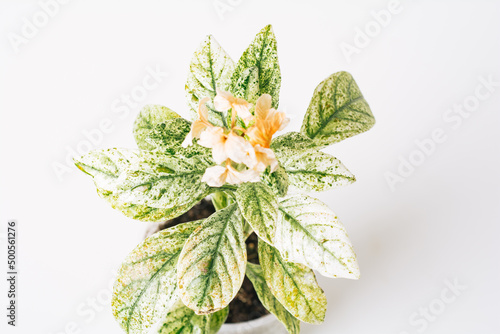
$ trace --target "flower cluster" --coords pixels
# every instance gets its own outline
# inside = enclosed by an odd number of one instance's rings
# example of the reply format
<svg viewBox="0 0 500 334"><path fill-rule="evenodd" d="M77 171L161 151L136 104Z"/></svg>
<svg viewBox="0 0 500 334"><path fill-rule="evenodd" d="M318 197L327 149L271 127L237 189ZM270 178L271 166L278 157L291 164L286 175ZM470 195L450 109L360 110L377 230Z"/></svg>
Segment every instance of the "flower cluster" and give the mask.
<svg viewBox="0 0 500 334"><path fill-rule="evenodd" d="M268 94L264 94L257 99L255 106L243 99L234 97L231 93L218 90L214 100L215 110L222 113L225 120L230 114L230 123L222 127L211 124L208 119L208 109L206 105L210 98L203 98L199 103L197 119L192 123L191 130L183 143L184 148L191 144L194 138L199 138L198 144L212 149L213 160L219 165L207 169L203 177L202 181L213 187L220 187L226 183L231 184L239 184L245 182L260 182L260 175L269 166L272 173L279 165L273 151L269 148L272 137L276 132L283 129L289 121L285 114L272 108L272 97Z"/></svg>

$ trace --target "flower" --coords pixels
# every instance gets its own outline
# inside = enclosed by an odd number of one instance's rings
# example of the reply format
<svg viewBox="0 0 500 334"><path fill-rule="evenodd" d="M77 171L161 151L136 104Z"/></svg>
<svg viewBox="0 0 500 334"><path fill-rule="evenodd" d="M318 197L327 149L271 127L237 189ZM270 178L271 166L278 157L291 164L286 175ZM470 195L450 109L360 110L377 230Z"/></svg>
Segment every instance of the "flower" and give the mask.
<svg viewBox="0 0 500 334"><path fill-rule="evenodd" d="M258 145L269 149L272 137L276 132L281 130L289 123L289 119L284 112L280 112L271 107L272 103L272 97L268 94L264 94L256 101L255 114L255 123L246 133L253 145Z"/></svg>
<svg viewBox="0 0 500 334"><path fill-rule="evenodd" d="M231 109L241 118L245 121L246 125L253 117L250 111L252 104L243 99L234 97L231 93L217 89L217 94L214 99L214 106L217 111L227 111Z"/></svg>
<svg viewBox="0 0 500 334"><path fill-rule="evenodd" d="M182 144L184 148L192 144L193 138L199 138L201 133L206 129L213 126L208 120L208 110L205 104L207 102L211 99L206 97L201 100L200 101L198 109L198 116L196 120L192 123L190 132L188 134Z"/></svg>
<svg viewBox="0 0 500 334"><path fill-rule="evenodd" d="M228 161L225 166L214 166L206 169L201 181L206 182L209 186L214 187L222 187L225 183L234 184L240 184L246 182L256 182L260 181L260 174L254 170L250 169L245 170L241 172L232 167L230 161Z"/></svg>
<svg viewBox="0 0 500 334"><path fill-rule="evenodd" d="M234 97L231 93L218 90L214 100L215 110L224 111L232 110L230 126L221 127L211 124L208 120L208 109L205 104L210 98L205 98L200 101L197 119L193 122L191 129L182 145L186 147L192 143L193 138L199 138L198 144L211 149L214 162L218 165L206 169L202 181L213 187L222 187L225 183L234 184L240 184L246 182L260 182L260 176L269 166L272 173L278 168L279 164L274 152L269 148L273 134L284 128L289 121L284 112L279 112L272 108L272 97L268 94L264 94L256 100L255 117L250 111L252 104L243 99ZM245 121L245 126L241 127L236 125L236 115Z"/></svg>
<svg viewBox="0 0 500 334"><path fill-rule="evenodd" d="M263 172L269 165L271 168L271 172L274 172L277 168L279 163L275 156L274 152L271 149L262 147L258 144L254 146L254 148L257 162L253 169L258 172Z"/></svg>
<svg viewBox="0 0 500 334"><path fill-rule="evenodd" d="M225 133L223 128L219 127L213 127L208 129L201 134L199 144L208 148L212 148L212 153L214 161L219 164L229 159L237 163L243 163L252 169L257 163L255 152L252 144L232 131L227 134Z"/></svg>

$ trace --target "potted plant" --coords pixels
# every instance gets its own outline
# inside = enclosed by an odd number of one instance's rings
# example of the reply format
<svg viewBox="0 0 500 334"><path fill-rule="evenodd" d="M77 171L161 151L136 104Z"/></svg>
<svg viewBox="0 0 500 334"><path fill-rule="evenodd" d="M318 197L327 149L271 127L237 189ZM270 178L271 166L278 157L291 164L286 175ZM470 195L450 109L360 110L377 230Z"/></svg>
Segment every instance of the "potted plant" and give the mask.
<svg viewBox="0 0 500 334"><path fill-rule="evenodd" d="M335 214L324 203L304 193L324 191L354 182L355 178L338 159L320 150L327 146L370 129L375 121L368 105L350 74L338 72L325 79L315 89L300 131L273 136L289 122L285 113L277 110L281 78L275 36L270 25L261 30L236 64L212 37L208 36L193 56L186 85L186 92L193 119L191 123L166 107L155 105L146 106L139 114L134 126L134 135L139 149L110 149L94 151L75 159L76 167L93 177L99 195L128 217L147 222L163 222L182 215L209 195L215 209L208 218L181 223L164 229L148 237L130 253L123 263L114 286L112 305L114 315L126 333L147 333L152 325L158 324L158 333L217 333L224 323L229 312L228 306L238 293L246 275L251 282L262 305L280 321L289 333L299 333L300 321L319 325L324 320L327 298L317 283L313 270L327 277L359 278L359 270L354 252L345 229ZM247 241L250 236L255 242L256 260L247 263ZM268 319L260 324L271 326ZM237 331L226 326L223 331Z"/></svg>

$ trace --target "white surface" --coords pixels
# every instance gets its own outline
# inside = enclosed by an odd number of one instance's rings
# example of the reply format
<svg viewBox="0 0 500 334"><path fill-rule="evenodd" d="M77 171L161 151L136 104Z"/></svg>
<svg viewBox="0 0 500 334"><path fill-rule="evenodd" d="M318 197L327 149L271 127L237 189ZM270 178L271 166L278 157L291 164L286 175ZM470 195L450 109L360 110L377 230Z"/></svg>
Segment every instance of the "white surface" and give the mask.
<svg viewBox="0 0 500 334"><path fill-rule="evenodd" d="M0 219L4 233L6 219L16 218L20 225L19 327L7 328L2 310L1 333L74 333L121 333L105 300L113 271L142 237L145 225L123 217L98 198L90 178L74 170L58 181L51 164L64 161L67 145L74 147L84 139L81 131L96 128L102 119L111 118L115 128L105 136L99 147L134 147L131 129L138 107L122 120L111 109L112 102L141 83L147 73L144 68L158 66L170 75L139 104L159 103L185 114L184 83L191 54L206 34L211 33L236 60L261 27L271 22L277 35L283 82L280 106L295 117L288 130L298 130L315 86L334 71L347 70L353 74L378 120L373 130L328 148L359 178L357 184L317 195L334 209L347 228L358 255L362 276L360 281L318 279L327 294L329 305L326 322L322 326L303 325L303 333L500 333L499 252L500 185L499 130L500 86L456 129L442 119L447 110L475 93L479 75L500 81L500 4L493 1L404 1L403 10L348 63L340 48L342 42L353 44L355 32L374 19L369 12L386 8L388 1L230 1L238 4L220 20L212 1L73 1L66 5L15 55L6 34L20 32L24 17L30 18L41 9L36 1L0 1L0 76L1 196ZM397 169L400 155L407 159L417 147L413 141L428 138L436 128L442 128L447 138L406 180L391 191L384 174ZM449 302L446 280L467 286L425 329L420 316L412 323L408 318L421 307L439 307L442 291ZM1 279L0 292L4 306L5 282ZM1 241L1 263L5 261L5 243Z"/></svg>

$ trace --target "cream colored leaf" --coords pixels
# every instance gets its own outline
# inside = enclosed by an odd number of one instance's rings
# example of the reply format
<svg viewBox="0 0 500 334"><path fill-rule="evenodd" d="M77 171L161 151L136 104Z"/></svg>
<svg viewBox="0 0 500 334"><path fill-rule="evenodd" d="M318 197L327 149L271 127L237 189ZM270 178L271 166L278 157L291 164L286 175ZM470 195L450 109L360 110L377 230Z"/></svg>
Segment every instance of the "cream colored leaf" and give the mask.
<svg viewBox="0 0 500 334"><path fill-rule="evenodd" d="M206 97L213 99L217 93L217 89L228 91L231 82L231 78L234 68L234 62L224 50L217 42L214 37L210 35L205 39L194 53L191 62L185 89L188 102L194 115L196 116L199 102ZM209 109L209 121L218 126L222 126L222 115L214 110L213 103L208 103Z"/></svg>
<svg viewBox="0 0 500 334"><path fill-rule="evenodd" d="M158 330L158 334L213 334L217 333L226 320L230 308L227 307L217 312L205 315L198 315L192 310L184 305L180 299L169 311Z"/></svg>
<svg viewBox="0 0 500 334"><path fill-rule="evenodd" d="M274 245L280 252L285 261L300 263L309 267L328 277L340 277L358 279L360 274L355 253L344 227L334 212L319 200L303 194L296 194L282 199L279 204L279 215Z"/></svg>
<svg viewBox="0 0 500 334"><path fill-rule="evenodd" d="M368 130L375 124L375 120L368 104L364 98L358 86L351 75L346 72L337 72L320 83L315 90L302 124L301 133L312 139L317 146L326 146L340 141Z"/></svg>
<svg viewBox="0 0 500 334"><path fill-rule="evenodd" d="M327 303L323 290L319 286L317 282L313 271L304 265L286 262L281 257L278 250L264 242L259 242L259 258L261 267L266 281L272 293L277 299L292 315L300 320L308 323L317 324L323 322L325 316Z"/></svg>
<svg viewBox="0 0 500 334"><path fill-rule="evenodd" d="M236 204L231 205L214 213L191 235L182 251L178 266L178 283L181 298L184 304L199 314L213 313L226 307L236 295L240 288L244 278L246 265L246 250L244 234L244 222Z"/></svg>
<svg viewBox="0 0 500 334"><path fill-rule="evenodd" d="M251 281L259 299L263 305L270 313L274 314L277 318L286 328L290 334L296 334L300 333L300 321L297 319L289 312L281 304L272 294L265 280L264 275L260 266L252 263L247 263L247 270L246 272L247 276Z"/></svg>
<svg viewBox="0 0 500 334"><path fill-rule="evenodd" d="M164 316L177 298L176 269L177 262L183 246L190 234L200 225L200 221L196 221L179 225L156 233L145 240L130 253L121 266L113 289L112 306L113 314L126 333L142 333Z"/></svg>

